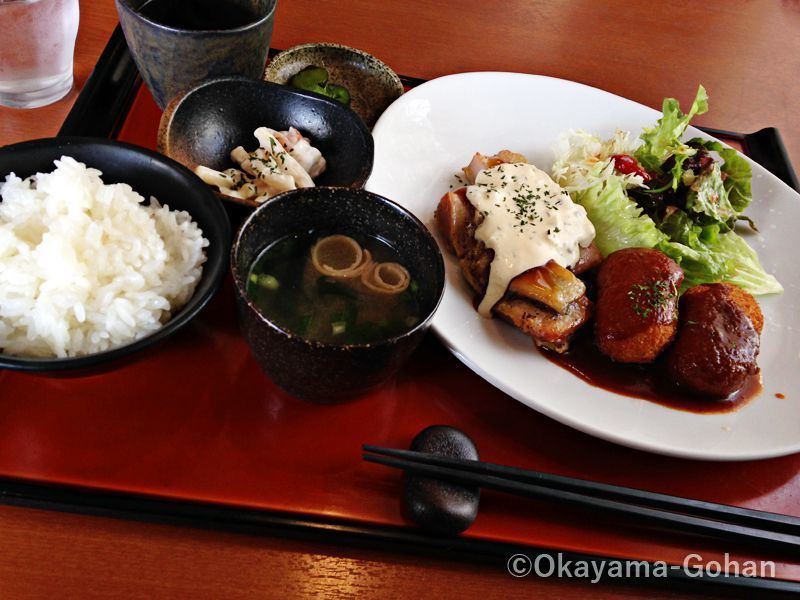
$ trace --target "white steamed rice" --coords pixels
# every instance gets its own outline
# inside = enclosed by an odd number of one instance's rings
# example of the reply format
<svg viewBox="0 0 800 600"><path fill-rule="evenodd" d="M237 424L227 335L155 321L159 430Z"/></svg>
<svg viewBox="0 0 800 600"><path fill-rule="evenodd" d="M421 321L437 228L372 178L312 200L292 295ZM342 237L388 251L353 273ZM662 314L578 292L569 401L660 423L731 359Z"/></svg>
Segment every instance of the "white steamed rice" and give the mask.
<svg viewBox="0 0 800 600"><path fill-rule="evenodd" d="M69 157L60 158L55 171L22 180L12 173L0 187L0 352L23 356L78 356L99 352L137 340L160 328L174 312L188 301L201 277L207 241L187 212L170 210L153 199L142 205L143 197L126 184L103 185L99 170L91 169Z"/></svg>

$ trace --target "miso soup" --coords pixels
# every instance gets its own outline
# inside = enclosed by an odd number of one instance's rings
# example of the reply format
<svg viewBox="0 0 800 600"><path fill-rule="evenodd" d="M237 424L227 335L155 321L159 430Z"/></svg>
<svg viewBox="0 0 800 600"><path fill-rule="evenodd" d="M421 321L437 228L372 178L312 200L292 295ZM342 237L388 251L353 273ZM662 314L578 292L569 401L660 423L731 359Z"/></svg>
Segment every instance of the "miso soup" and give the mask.
<svg viewBox="0 0 800 600"><path fill-rule="evenodd" d="M417 282L400 262L397 253L383 241L371 236L328 235L313 231L283 238L264 249L254 262L248 274L247 294L263 314L283 329L310 340L340 344L362 344L397 336L413 328L420 320Z"/></svg>

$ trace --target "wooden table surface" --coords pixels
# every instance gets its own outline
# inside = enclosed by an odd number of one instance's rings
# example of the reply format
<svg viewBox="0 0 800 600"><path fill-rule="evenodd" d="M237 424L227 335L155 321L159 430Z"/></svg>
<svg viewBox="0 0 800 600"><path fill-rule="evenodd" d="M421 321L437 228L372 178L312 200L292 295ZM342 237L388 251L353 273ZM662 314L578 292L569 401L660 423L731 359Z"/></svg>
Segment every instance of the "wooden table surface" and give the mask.
<svg viewBox="0 0 800 600"><path fill-rule="evenodd" d="M377 55L400 73L427 79L450 73L474 70L501 70L552 75L592 85L656 108L667 95L689 102L699 82L709 90L711 111L696 120L697 124L747 133L770 125L780 128L791 159L800 165L800 35L800 2L766 0L654 3L643 0L508 0L502 3L456 0L349 0L343 1L279 0L272 46L282 48L309 41L333 41L357 47ZM584 582L512 578L502 569L410 555L282 539L0 506L0 525L4 549L0 563L0 598L69 597L388 597L431 596L552 598L557 597L636 598L646 593L623 583L598 586ZM117 22L113 0L83 0L75 66L76 87L67 98L51 106L28 111L0 108L0 144L55 135ZM679 598L684 593L647 590L647 597Z"/></svg>

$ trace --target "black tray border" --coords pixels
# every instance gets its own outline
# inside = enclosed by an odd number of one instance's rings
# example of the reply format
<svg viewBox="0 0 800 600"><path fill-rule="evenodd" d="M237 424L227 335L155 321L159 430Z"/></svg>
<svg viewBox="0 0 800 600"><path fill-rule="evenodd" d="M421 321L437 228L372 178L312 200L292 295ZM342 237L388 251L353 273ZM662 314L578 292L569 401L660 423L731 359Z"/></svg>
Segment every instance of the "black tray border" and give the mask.
<svg viewBox="0 0 800 600"><path fill-rule="evenodd" d="M539 556L548 556L556 560L559 554L567 561L585 561L596 564L606 572L609 566L621 560L611 557L459 537L449 537L427 533L419 528L381 526L345 521L203 503L168 500L130 494L102 492L0 478L0 505L15 506L221 531L266 537L280 537L307 542L348 546L489 565L505 571L508 558L521 552L534 561ZM690 575L680 569L671 569L665 578L600 578L603 583L674 589L719 594L731 598L776 597L800 594L800 582L758 577Z"/></svg>
<svg viewBox="0 0 800 600"><path fill-rule="evenodd" d="M610 564L618 560L612 557L584 554L459 537L436 536L414 528L378 526L359 523L185 501L164 500L138 495L92 491L63 486L34 483L8 478L0 478L0 505L7 505L251 534L283 537L320 543L330 543L459 560L492 564L505 570L507 559L515 553L524 553L532 559L540 555L555 557L560 553L567 560ZM124 121L141 82L119 24L57 135L115 137ZM680 570L671 570L666 578L602 580L627 585L632 583L660 587L665 586L745 598L757 592L760 597L782 597L789 594L800 594L800 582L776 579L734 576L692 577ZM777 129L770 128L748 135L705 128L706 133L740 141L752 155L759 153L761 157L777 167L772 171L799 192L800 188ZM400 76L405 86L414 87L425 81L417 78ZM280 50L270 49L270 57Z"/></svg>
<svg viewBox="0 0 800 600"><path fill-rule="evenodd" d="M57 136L75 136L112 138L116 136L128 113L137 91L142 82L137 68L130 53L120 25L117 25L93 70L58 132Z"/></svg>

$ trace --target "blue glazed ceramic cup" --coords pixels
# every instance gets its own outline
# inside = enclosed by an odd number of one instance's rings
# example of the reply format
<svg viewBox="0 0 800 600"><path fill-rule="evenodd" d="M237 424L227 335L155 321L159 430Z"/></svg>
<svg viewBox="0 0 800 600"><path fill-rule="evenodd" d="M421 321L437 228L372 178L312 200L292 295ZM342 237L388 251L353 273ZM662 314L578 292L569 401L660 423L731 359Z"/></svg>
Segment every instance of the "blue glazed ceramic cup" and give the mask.
<svg viewBox="0 0 800 600"><path fill-rule="evenodd" d="M212 29L180 28L171 23L157 22L155 17L147 17L139 12L149 0L115 0L121 26L132 55L141 74L159 107L163 110L173 97L205 79L227 75L238 75L259 80L263 73L273 28L276 0L226 0L231 4L253 14L253 21L234 28ZM226 3L219 3L222 12Z"/></svg>

